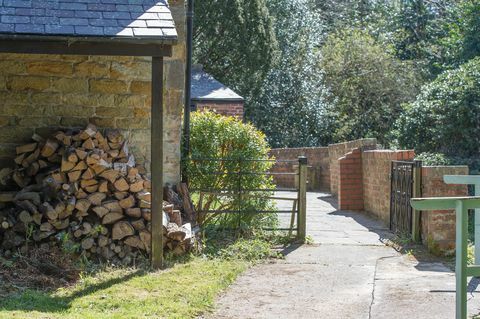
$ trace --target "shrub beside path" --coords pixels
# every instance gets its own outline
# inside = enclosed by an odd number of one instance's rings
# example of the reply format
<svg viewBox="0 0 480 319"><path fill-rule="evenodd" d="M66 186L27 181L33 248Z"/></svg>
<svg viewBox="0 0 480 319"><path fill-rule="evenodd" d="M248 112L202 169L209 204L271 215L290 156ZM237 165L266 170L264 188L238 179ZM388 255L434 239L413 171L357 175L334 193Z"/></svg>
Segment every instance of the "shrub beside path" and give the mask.
<svg viewBox="0 0 480 319"><path fill-rule="evenodd" d="M217 301L217 308L210 318L220 319L227 318L370 318L378 319L383 318L428 318L449 319L455 317L455 276L451 269L439 261L431 258L400 253L385 244L392 235L381 223L361 213L336 210L336 201L324 193L308 193L307 233L313 238L315 244L293 247L286 251L286 258L277 262L255 266L242 275ZM480 314L480 297L478 283L475 279L470 282L469 307L470 314Z"/></svg>

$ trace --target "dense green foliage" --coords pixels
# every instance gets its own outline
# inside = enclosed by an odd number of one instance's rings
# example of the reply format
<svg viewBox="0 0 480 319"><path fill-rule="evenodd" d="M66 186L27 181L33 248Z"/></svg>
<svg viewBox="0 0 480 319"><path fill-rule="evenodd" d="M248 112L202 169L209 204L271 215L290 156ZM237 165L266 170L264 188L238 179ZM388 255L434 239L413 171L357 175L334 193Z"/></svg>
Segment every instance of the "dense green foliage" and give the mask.
<svg viewBox="0 0 480 319"><path fill-rule="evenodd" d="M265 135L250 124L246 124L233 117L226 117L210 112L193 112L191 120L191 159L186 162L187 166L190 188L204 190L229 190L234 191L240 189L268 189L273 187L271 177L263 174L248 174L254 172L263 173L269 170L274 163L267 161L252 161L252 159L269 160L269 148L265 139ZM196 206L199 211L199 223L205 226L212 224L239 229L264 226L266 224L273 225L276 219L270 215L253 214L253 210L267 210L270 206L270 201L264 197L269 193L259 192L256 197L240 197L231 193L231 195L206 192L201 192L194 197ZM219 214L207 214L201 213L208 210L226 210L239 211L243 213Z"/></svg>
<svg viewBox="0 0 480 319"><path fill-rule="evenodd" d="M374 137L383 143L388 142L386 137L396 118L401 112L401 104L413 99L417 92L416 86L417 80L413 68L407 63L400 61L390 54L367 33L357 30L346 30L330 35L322 48L322 59L320 63L325 73L325 81L328 85L332 94L328 110L331 117L333 140L338 141L349 140L367 137Z"/></svg>
<svg viewBox="0 0 480 319"><path fill-rule="evenodd" d="M477 137L480 133L480 58L476 58L456 69L445 72L431 83L424 86L421 93L415 102L406 105L404 114L399 118L397 125L397 136L399 145L414 148L418 152L440 152L452 156L471 156L479 154L480 148L480 141Z"/></svg>
<svg viewBox="0 0 480 319"><path fill-rule="evenodd" d="M258 95L250 101L246 116L260 129L266 133L268 140L272 147L314 146L326 143L323 132L326 127L322 114L324 102L325 89L321 84L322 74L318 64L319 52L317 48L321 42L322 38L320 18L312 8L310 0L287 1L281 0L272 0L267 3L274 22L274 28L278 42L280 59L273 65L264 82Z"/></svg>
<svg viewBox="0 0 480 319"><path fill-rule="evenodd" d="M241 0L233 5L229 2L200 2L197 8L197 42L196 59L205 64L208 70L247 98L246 118L266 133L268 142L275 147L314 146L361 137L377 137L385 146L414 147L417 152L444 153L449 160L456 153L454 163L475 163L480 151L475 141L478 131L479 106L476 93L479 74L475 71L478 63L475 59L480 53L480 0L291 0L251 1ZM259 35L266 35L259 45L257 35L238 33L237 24L248 26L248 31L260 29ZM246 45L241 39L250 39L256 48ZM458 156L469 156L463 162Z"/></svg>
<svg viewBox="0 0 480 319"><path fill-rule="evenodd" d="M207 1L195 1L194 55L196 62L204 65L205 70L213 75L219 80L239 92L248 100L255 97L272 65L275 60L277 46L271 18L266 5L266 0L211 0Z"/></svg>

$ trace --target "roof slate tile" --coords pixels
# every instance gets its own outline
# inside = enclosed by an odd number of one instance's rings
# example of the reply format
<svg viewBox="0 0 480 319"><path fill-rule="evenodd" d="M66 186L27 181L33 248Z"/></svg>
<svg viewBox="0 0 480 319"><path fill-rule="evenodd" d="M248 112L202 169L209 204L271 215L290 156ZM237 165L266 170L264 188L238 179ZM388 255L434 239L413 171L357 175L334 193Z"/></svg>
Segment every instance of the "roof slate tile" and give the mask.
<svg viewBox="0 0 480 319"><path fill-rule="evenodd" d="M90 36L115 37L123 37L132 38L136 36L161 40L176 39L177 35L173 19L166 0L37 0L33 1L27 0L0 0L0 33L17 33L22 34L45 35Z"/></svg>

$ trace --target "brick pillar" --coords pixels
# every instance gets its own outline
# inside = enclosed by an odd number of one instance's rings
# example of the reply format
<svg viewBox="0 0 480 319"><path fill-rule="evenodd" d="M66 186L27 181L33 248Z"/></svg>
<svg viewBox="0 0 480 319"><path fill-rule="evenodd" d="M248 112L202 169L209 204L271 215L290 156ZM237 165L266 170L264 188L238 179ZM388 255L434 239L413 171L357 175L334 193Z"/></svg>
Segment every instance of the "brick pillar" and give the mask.
<svg viewBox="0 0 480 319"><path fill-rule="evenodd" d="M338 160L339 164L338 187L338 197L339 209L346 210L353 210L360 211L364 209L363 191L362 162L362 156L360 148L356 148L339 159Z"/></svg>

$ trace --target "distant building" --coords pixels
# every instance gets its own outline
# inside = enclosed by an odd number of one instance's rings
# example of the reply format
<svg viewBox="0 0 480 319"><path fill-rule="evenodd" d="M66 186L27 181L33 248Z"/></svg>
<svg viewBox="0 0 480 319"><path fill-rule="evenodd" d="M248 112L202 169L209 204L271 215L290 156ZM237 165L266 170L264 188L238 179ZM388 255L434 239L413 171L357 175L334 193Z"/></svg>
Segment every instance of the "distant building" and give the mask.
<svg viewBox="0 0 480 319"><path fill-rule="evenodd" d="M244 114L244 98L239 95L232 90L221 83L203 70L201 65L195 65L192 69L192 84L191 107L192 111L208 109L223 115L243 118Z"/></svg>

